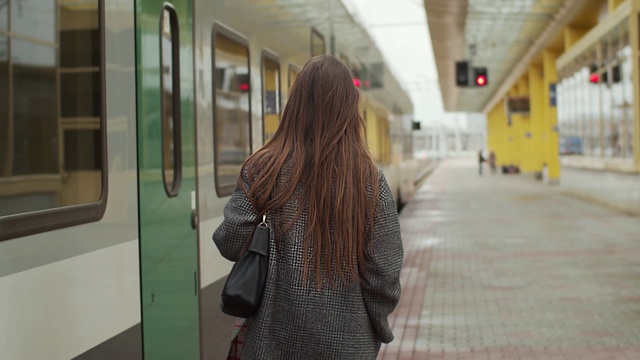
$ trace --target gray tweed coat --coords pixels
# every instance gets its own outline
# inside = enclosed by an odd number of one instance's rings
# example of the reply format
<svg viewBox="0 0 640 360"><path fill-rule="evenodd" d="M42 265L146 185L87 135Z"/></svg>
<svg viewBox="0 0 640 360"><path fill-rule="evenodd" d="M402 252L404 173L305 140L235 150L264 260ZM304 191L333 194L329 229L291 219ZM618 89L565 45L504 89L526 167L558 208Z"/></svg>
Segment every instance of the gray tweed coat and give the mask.
<svg viewBox="0 0 640 360"><path fill-rule="evenodd" d="M273 223L266 217L271 230L268 278L261 306L257 314L249 320L242 358L254 360L289 359L321 360L336 359L375 359L382 343L392 342L393 337L387 318L397 305L400 295L399 277L403 259L403 249L396 206L384 175L380 170L379 175L379 211L374 215L375 229L371 239L373 252L367 265L369 270L359 283L318 290L311 280L303 281L304 250L302 244L307 218L304 210L292 228L279 239L280 245L276 251ZM223 222L213 235L213 240L224 257L232 261L239 260L244 244L253 230L257 216L242 189L237 188L225 208ZM294 214L297 204L295 193L283 209ZM242 181L247 187L246 172L242 172ZM315 273L310 269L311 278L315 278Z"/></svg>

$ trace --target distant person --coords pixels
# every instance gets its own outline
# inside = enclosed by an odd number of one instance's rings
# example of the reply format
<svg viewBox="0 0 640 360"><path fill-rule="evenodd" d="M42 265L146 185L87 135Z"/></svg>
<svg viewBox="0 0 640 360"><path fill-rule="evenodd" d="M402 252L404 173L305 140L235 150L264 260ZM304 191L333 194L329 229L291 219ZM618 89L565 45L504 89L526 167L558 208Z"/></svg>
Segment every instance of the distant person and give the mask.
<svg viewBox="0 0 640 360"><path fill-rule="evenodd" d="M478 153L479 174L480 175L484 174L483 173L483 163L485 160L482 149Z"/></svg>
<svg viewBox="0 0 640 360"><path fill-rule="evenodd" d="M496 173L496 157L494 151L491 151L489 155L489 160L488 160L490 168L492 173Z"/></svg>
<svg viewBox="0 0 640 360"><path fill-rule="evenodd" d="M344 63L331 55L321 55L308 61L298 75L291 89L280 125L271 140L245 161L235 190L224 210L224 220L212 237L221 254L230 261L237 261L258 220L264 213L272 233L270 241L269 270L264 296L256 316L236 323L240 331L235 335L245 341L239 359L375 359L382 343L390 343L394 338L387 319L398 303L400 295L399 277L403 259L403 247L395 203L384 175L374 162L363 137L365 124L358 110L359 90L353 85L351 72Z"/></svg>

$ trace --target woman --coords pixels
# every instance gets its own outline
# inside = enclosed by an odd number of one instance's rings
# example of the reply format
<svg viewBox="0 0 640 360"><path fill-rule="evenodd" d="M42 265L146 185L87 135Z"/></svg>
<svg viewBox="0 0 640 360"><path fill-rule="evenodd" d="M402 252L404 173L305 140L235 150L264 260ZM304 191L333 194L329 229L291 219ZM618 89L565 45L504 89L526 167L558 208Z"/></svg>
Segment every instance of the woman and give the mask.
<svg viewBox="0 0 640 360"><path fill-rule="evenodd" d="M386 318L396 307L400 294L399 276L403 257L403 249L395 203L385 178L372 159L364 139L364 122L358 111L359 92L353 84L350 70L334 56L323 55L309 60L298 75L291 89L281 124L271 140L246 160L235 191L225 209L223 222L213 235L213 240L224 257L232 261L238 260L260 216L265 213L271 230L268 280L260 308L254 317L248 320L241 359L375 359L382 342L387 343L394 339Z"/></svg>

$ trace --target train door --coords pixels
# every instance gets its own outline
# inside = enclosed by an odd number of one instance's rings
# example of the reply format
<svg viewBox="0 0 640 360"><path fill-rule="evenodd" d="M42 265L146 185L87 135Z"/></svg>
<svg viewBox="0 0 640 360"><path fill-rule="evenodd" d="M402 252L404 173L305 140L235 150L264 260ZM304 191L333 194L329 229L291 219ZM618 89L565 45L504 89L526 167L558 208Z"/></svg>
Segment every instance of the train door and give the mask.
<svg viewBox="0 0 640 360"><path fill-rule="evenodd" d="M136 53L138 168L140 256L142 321L144 354L146 359L196 359L200 358L199 321L198 246L197 229L195 156L192 43L192 3L188 1L175 2L175 6L163 0L137 0L136 5Z"/></svg>

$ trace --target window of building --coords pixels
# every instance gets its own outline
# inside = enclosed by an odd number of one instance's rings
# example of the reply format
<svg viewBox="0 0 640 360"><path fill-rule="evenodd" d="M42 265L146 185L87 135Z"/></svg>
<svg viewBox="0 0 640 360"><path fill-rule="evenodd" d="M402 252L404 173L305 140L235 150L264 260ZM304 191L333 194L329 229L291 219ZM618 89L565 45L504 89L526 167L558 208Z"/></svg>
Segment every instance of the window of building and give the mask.
<svg viewBox="0 0 640 360"><path fill-rule="evenodd" d="M213 46L214 50L213 59L214 74L213 75L215 112L214 117L214 137L215 179L218 196L230 195L235 189L237 179L244 161L251 154L251 123L250 98L251 88L249 66L249 52L246 40L220 25L214 26Z"/></svg>
<svg viewBox="0 0 640 360"><path fill-rule="evenodd" d="M6 0L0 8L0 131L0 228L0 240L99 219L104 211L106 191L106 161L103 102L104 93L101 16L102 0L84 1L81 7L65 1Z"/></svg>
<svg viewBox="0 0 640 360"><path fill-rule="evenodd" d="M269 53L265 52L262 57L262 82L263 124L263 141L268 141L274 134L280 122L280 73L280 65L277 57Z"/></svg>

